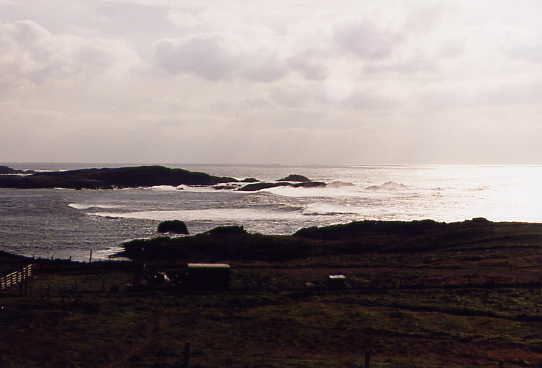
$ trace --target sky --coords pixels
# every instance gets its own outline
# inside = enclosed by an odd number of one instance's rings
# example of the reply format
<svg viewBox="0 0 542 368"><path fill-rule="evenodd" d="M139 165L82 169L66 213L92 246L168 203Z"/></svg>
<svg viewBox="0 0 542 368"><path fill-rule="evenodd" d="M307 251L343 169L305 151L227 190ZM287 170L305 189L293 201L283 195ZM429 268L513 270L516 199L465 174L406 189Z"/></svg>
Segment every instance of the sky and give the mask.
<svg viewBox="0 0 542 368"><path fill-rule="evenodd" d="M110 162L256 164L302 164L517 163L542 164L542 28L540 24L542 1L456 0L363 1L335 0L286 1L238 0L221 1L179 0L0 0L0 162Z"/></svg>

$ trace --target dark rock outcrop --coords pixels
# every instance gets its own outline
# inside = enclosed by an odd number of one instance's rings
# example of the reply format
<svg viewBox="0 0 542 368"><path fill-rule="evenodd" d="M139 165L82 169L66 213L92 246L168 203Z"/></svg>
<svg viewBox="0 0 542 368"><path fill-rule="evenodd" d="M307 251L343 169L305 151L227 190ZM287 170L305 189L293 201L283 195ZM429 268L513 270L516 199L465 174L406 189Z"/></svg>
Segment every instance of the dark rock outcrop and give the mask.
<svg viewBox="0 0 542 368"><path fill-rule="evenodd" d="M158 227L157 231L161 233L166 233L185 234L189 234L188 228L184 222L179 220L172 220L168 221L164 221L159 224Z"/></svg>
<svg viewBox="0 0 542 368"><path fill-rule="evenodd" d="M214 185L222 183L237 182L235 178L225 177L216 177L205 173L188 171L183 169L173 169L161 166L140 166L136 167L82 169L59 172L42 172L27 176L0 176L0 187L19 188L51 188L58 187L78 189L86 188L93 189L104 189L138 187L147 187L159 185Z"/></svg>
<svg viewBox="0 0 542 368"><path fill-rule="evenodd" d="M256 183L248 184L238 189L240 191L256 191L264 189L267 189L275 187L285 186L289 186L289 184L287 183L271 183L259 182L261 183Z"/></svg>
<svg viewBox="0 0 542 368"><path fill-rule="evenodd" d="M213 186L213 189L218 190L235 190L239 188L239 186L232 184L220 184L222 185L217 185Z"/></svg>
<svg viewBox="0 0 542 368"><path fill-rule="evenodd" d="M254 183L259 182L259 180L255 178L246 178L242 180L239 182L248 183Z"/></svg>
<svg viewBox="0 0 542 368"><path fill-rule="evenodd" d="M248 184L237 190L242 191L255 191L277 187L289 186L290 187L303 187L307 188L316 187L325 187L327 183L321 182L314 182L310 181L308 182L294 183L288 182L284 182L268 183L262 182L258 183Z"/></svg>
<svg viewBox="0 0 542 368"><path fill-rule="evenodd" d="M310 182L310 179L302 175L295 174L291 174L284 178L276 180L278 181L299 182Z"/></svg>
<svg viewBox="0 0 542 368"><path fill-rule="evenodd" d="M11 167L0 165L0 175L13 174L31 174L35 172L31 170L19 170L11 168Z"/></svg>

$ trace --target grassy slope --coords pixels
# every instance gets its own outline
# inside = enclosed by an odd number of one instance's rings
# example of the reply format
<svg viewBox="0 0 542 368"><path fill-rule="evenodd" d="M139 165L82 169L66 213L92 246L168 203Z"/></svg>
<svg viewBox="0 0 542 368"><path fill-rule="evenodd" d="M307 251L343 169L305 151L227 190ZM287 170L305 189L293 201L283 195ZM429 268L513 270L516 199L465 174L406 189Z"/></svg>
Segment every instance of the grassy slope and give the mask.
<svg viewBox="0 0 542 368"><path fill-rule="evenodd" d="M232 256L233 273L233 291L220 294L185 294L177 290L161 289L130 291L125 286L132 279L131 265L82 265L44 264L34 283L32 296L20 297L14 292L4 292L0 298L3 336L10 336L0 340L0 366L25 367L176 367L180 365L184 344L189 340L193 347L192 366L214 367L223 366L245 367L266 364L275 367L346 367L361 362L364 351L373 350L373 367L497 367L502 360L505 367L535 366L542 361L542 269L542 224L468 222L448 225L431 224L422 231L415 231L406 223L350 225L360 231L338 231L335 236L321 235L296 239L298 246L318 247L305 257L284 257L274 261L254 257L247 260ZM330 271L347 274L352 288L341 292L325 288L325 277ZM177 261L163 258L156 260L155 267L175 270ZM317 286L311 289L303 286L308 280Z"/></svg>

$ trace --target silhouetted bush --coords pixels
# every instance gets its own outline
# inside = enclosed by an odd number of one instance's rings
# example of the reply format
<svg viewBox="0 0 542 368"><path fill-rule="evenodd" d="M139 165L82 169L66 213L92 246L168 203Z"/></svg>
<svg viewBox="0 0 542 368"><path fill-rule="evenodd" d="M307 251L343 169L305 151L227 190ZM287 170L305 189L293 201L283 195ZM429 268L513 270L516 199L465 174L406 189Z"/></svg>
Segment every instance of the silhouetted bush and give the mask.
<svg viewBox="0 0 542 368"><path fill-rule="evenodd" d="M247 234L246 230L241 226L220 226L212 229L208 231L209 234L214 235L230 235Z"/></svg>

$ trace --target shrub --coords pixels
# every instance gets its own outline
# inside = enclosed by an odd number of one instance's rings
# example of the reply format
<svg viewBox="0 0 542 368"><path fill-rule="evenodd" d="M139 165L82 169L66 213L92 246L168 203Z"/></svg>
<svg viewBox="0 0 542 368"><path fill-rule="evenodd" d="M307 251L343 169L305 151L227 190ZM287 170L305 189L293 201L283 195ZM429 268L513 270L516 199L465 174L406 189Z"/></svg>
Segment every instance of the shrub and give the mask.
<svg viewBox="0 0 542 368"><path fill-rule="evenodd" d="M166 221L162 222L158 225L158 227L157 231L161 233L165 233L167 232L179 234L189 234L186 224L182 221L178 220L174 220L170 221Z"/></svg>

